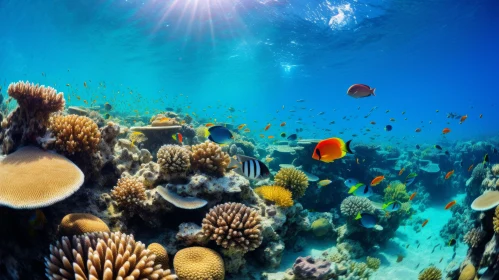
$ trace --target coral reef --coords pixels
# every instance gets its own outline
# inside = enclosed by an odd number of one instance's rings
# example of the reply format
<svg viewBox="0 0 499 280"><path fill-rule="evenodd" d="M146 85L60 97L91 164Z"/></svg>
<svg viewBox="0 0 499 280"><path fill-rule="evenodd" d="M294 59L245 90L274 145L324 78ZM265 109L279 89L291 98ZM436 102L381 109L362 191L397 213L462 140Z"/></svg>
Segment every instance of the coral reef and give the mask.
<svg viewBox="0 0 499 280"><path fill-rule="evenodd" d="M255 192L263 198L268 201L274 202L277 206L284 207L289 207L293 205L292 192L287 189L283 187L279 186L262 186L255 189L254 190Z"/></svg>
<svg viewBox="0 0 499 280"><path fill-rule="evenodd" d="M203 220L202 225L204 235L215 241L219 245L226 249L232 249L238 251L246 252L254 250L259 247L262 242L262 237L261 230L262 228L260 215L254 210L240 203L225 203L212 208Z"/></svg>
<svg viewBox="0 0 499 280"><path fill-rule="evenodd" d="M479 247L481 243L482 243L486 233L479 228L472 228L464 237L464 242L468 244L469 246L474 248Z"/></svg>
<svg viewBox="0 0 499 280"><path fill-rule="evenodd" d="M63 217L60 223L59 228L59 233L61 236L65 236L82 235L86 233L99 232L110 232L109 228L106 223L99 218L91 214L85 213L72 213Z"/></svg>
<svg viewBox="0 0 499 280"><path fill-rule="evenodd" d="M493 223L494 231L497 233L499 233L499 206L497 206L495 210L495 214L493 218Z"/></svg>
<svg viewBox="0 0 499 280"><path fill-rule="evenodd" d="M144 186L142 182L137 179L133 177L125 177L119 179L116 186L112 189L111 194L112 198L116 201L121 208L132 213L137 207L141 207L144 203L146 199L146 191Z"/></svg>
<svg viewBox="0 0 499 280"><path fill-rule="evenodd" d="M380 259L368 256L367 256L366 260L366 264L368 268L375 270L376 270L380 267L381 263L381 261Z"/></svg>
<svg viewBox="0 0 499 280"><path fill-rule="evenodd" d="M178 251L174 258L173 264L176 273L180 280L203 279L221 280L225 279L225 268L224 263L220 255L211 249L202 247L190 247Z"/></svg>
<svg viewBox="0 0 499 280"><path fill-rule="evenodd" d="M308 179L305 173L301 171L294 168L281 168L275 176L274 181L275 185L284 187L290 190L293 195L293 199L297 199L303 196L308 187Z"/></svg>
<svg viewBox="0 0 499 280"><path fill-rule="evenodd" d="M419 275L418 278L420 280L441 280L442 278L442 271L434 266L430 266L422 271Z"/></svg>
<svg viewBox="0 0 499 280"><path fill-rule="evenodd" d="M348 197L342 201L340 208L343 215L349 218L353 218L359 213L372 213L375 211L375 207L372 204L369 199L362 197L350 196Z"/></svg>
<svg viewBox="0 0 499 280"><path fill-rule="evenodd" d="M96 123L89 118L84 116L70 115L65 116L54 116L50 118L48 127L55 137L55 147L57 151L66 155L72 155L76 153L84 153L91 154L97 151L98 145L101 139L101 135Z"/></svg>
<svg viewBox="0 0 499 280"><path fill-rule="evenodd" d="M191 164L193 169L210 175L219 176L223 176L226 170L230 163L230 158L228 154L222 151L221 147L216 144L212 142L207 141L205 142L191 147L192 151L192 157Z"/></svg>
<svg viewBox="0 0 499 280"><path fill-rule="evenodd" d="M293 266L293 273L295 277L294 279L300 280L311 279L322 280L329 279L332 273L331 267L331 263L323 260L316 260L310 256L306 257L301 257L297 258Z"/></svg>
<svg viewBox="0 0 499 280"><path fill-rule="evenodd" d="M392 181L389 185L390 187L384 189L384 199L385 203L393 201L398 201L402 203L409 201L409 195L406 190L406 185L397 180L398 181Z"/></svg>
<svg viewBox="0 0 499 280"><path fill-rule="evenodd" d="M157 163L159 164L160 168L161 175L167 180L171 180L180 177L185 177L190 167L190 151L180 146L174 145L164 145L158 150L157 155Z"/></svg>

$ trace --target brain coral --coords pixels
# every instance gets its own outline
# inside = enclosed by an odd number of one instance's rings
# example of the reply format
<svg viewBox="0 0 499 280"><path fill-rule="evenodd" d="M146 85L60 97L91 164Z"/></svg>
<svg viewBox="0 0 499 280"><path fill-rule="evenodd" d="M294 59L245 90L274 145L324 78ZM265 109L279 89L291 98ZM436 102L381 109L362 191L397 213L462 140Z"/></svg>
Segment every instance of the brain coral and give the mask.
<svg viewBox="0 0 499 280"><path fill-rule="evenodd" d="M70 161L63 156L52 152L47 152L34 147L29 146L21 148L0 160L0 205L3 205L14 208L38 208L51 205L68 197L78 190L84 181L84 175L80 169Z"/></svg>
<svg viewBox="0 0 499 280"><path fill-rule="evenodd" d="M180 280L223 280L225 277L225 269L223 260L220 255L211 249L202 247L190 247L178 251L174 258L173 264L176 273Z"/></svg>
<svg viewBox="0 0 499 280"><path fill-rule="evenodd" d="M163 270L161 265L155 265L155 255L145 248L144 244L135 241L132 235L128 235L118 232L114 233L91 233L79 236L73 236L72 241L67 237L64 237L54 245L50 246L50 256L45 258L46 275L50 279L156 279L169 280L178 279L175 275L171 274L170 270Z"/></svg>
<svg viewBox="0 0 499 280"><path fill-rule="evenodd" d="M65 101L62 93L58 93L54 88L50 87L40 86L41 85L21 81L16 83L11 83L8 88L8 94L17 101L20 108L29 112L34 116L47 118L49 113L60 111L64 109Z"/></svg>
<svg viewBox="0 0 499 280"><path fill-rule="evenodd" d="M230 158L228 154L222 151L221 147L213 142L208 141L197 145L192 146L192 161L191 163L193 168L202 172L205 173L218 176L223 176L227 167L230 163Z"/></svg>
<svg viewBox="0 0 499 280"><path fill-rule="evenodd" d="M341 211L342 214L348 217L354 217L359 213L372 213L375 211L375 207L374 207L369 199L364 197L350 196L343 200L340 207Z"/></svg>
<svg viewBox="0 0 499 280"><path fill-rule="evenodd" d="M262 186L255 189L254 190L255 192L266 200L273 202L277 205L283 207L289 207L293 205L292 192L287 189L283 187L279 186Z"/></svg>
<svg viewBox="0 0 499 280"><path fill-rule="evenodd" d="M291 190L294 199L300 198L304 195L306 190L308 187L308 178L305 173L301 171L294 168L281 168L275 176L274 181L276 185L285 187Z"/></svg>
<svg viewBox="0 0 499 280"><path fill-rule="evenodd" d="M434 266L430 266L422 271L419 275L418 278L420 280L441 280L442 278L442 273L438 268Z"/></svg>
<svg viewBox="0 0 499 280"><path fill-rule="evenodd" d="M50 118L49 128L56 138L55 145L58 151L67 155L71 155L75 153L83 152L91 154L96 151L101 138L100 132L96 123L89 118L84 116L73 115L59 116L61 115Z"/></svg>
<svg viewBox="0 0 499 280"><path fill-rule="evenodd" d="M85 213L72 213L63 217L63 218L59 226L59 231L60 235L65 236L81 235L86 233L97 232L110 232L108 226L99 218L91 214Z"/></svg>
<svg viewBox="0 0 499 280"><path fill-rule="evenodd" d="M244 252L252 251L260 246L262 242L261 227L261 216L254 210L240 203L225 203L213 207L202 221L202 228L205 236L209 237L211 240L215 240L217 244L229 250L229 248Z"/></svg>
<svg viewBox="0 0 499 280"><path fill-rule="evenodd" d="M132 210L141 205L146 199L146 195L145 188L142 182L136 178L132 177L123 177L118 180L117 185L112 189L111 194L112 198L117 202L119 206L123 208L128 210Z"/></svg>
<svg viewBox="0 0 499 280"><path fill-rule="evenodd" d="M464 237L464 242L468 244L470 247L475 248L479 246L482 242L484 237L485 237L485 232L483 231L479 228L472 228Z"/></svg>
<svg viewBox="0 0 499 280"><path fill-rule="evenodd" d="M189 150L177 145L164 145L158 150L157 155L157 162L160 166L161 170L161 173L170 178L172 177L185 176L190 167L190 158L191 154Z"/></svg>
<svg viewBox="0 0 499 280"><path fill-rule="evenodd" d="M162 268L167 269L169 269L169 258L166 250L161 244L157 243L151 243L147 248L148 250L156 256L155 263L156 264L160 264Z"/></svg>

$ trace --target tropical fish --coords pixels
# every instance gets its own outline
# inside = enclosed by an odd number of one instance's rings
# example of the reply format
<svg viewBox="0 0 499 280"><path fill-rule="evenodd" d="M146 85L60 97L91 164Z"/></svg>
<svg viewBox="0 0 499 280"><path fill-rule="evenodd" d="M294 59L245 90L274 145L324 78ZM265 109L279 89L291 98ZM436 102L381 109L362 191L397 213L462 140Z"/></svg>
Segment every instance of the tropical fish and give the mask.
<svg viewBox="0 0 499 280"><path fill-rule="evenodd" d="M104 105L104 109L107 111L113 110L112 109L112 105L106 102Z"/></svg>
<svg viewBox="0 0 499 280"><path fill-rule="evenodd" d="M141 143L147 140L148 138L142 133L137 131L133 131L129 136L129 140L131 141L132 146L135 146L136 143Z"/></svg>
<svg viewBox="0 0 499 280"><path fill-rule="evenodd" d="M233 138L233 136L231 132L225 127L221 126L211 126L208 130L210 134L208 137L209 140L218 144L226 144L230 142Z"/></svg>
<svg viewBox="0 0 499 280"><path fill-rule="evenodd" d="M427 219L422 223L422 227L425 227L429 221L429 219Z"/></svg>
<svg viewBox="0 0 499 280"><path fill-rule="evenodd" d="M324 179L326 180L322 180L317 183L319 185L317 186L324 187L328 185L331 184L332 181L328 179Z"/></svg>
<svg viewBox="0 0 499 280"><path fill-rule="evenodd" d="M457 200L454 200L446 204L445 208L443 209L447 210L454 206L457 202L455 201Z"/></svg>
<svg viewBox="0 0 499 280"><path fill-rule="evenodd" d="M474 166L475 165L471 164L468 169L468 172L471 172Z"/></svg>
<svg viewBox="0 0 499 280"><path fill-rule="evenodd" d="M404 173L405 169L406 168L403 168L399 171L398 176L400 176Z"/></svg>
<svg viewBox="0 0 499 280"><path fill-rule="evenodd" d="M109 113L105 113L107 114L104 114L103 118L104 116L104 119L108 120L106 119L110 119L111 115Z"/></svg>
<svg viewBox="0 0 499 280"><path fill-rule="evenodd" d="M435 148L439 150L442 150L442 147L441 146L437 144L438 145L434 145Z"/></svg>
<svg viewBox="0 0 499 280"><path fill-rule="evenodd" d="M450 152L448 151L443 152L448 156L450 156Z"/></svg>
<svg viewBox="0 0 499 280"><path fill-rule="evenodd" d="M385 203L382 208L384 210L390 212L394 212L400 209L401 207L401 203L397 201L390 201L392 202Z"/></svg>
<svg viewBox="0 0 499 280"><path fill-rule="evenodd" d="M413 192L415 193L412 193L409 199L411 201L414 199L417 193L418 192Z"/></svg>
<svg viewBox="0 0 499 280"><path fill-rule="evenodd" d="M399 262L403 261L404 257L403 255L398 255L397 258L396 262L399 263Z"/></svg>
<svg viewBox="0 0 499 280"><path fill-rule="evenodd" d="M361 213L359 212L355 218L355 220L360 220L361 225L366 228L373 228L377 223L377 217L371 214L367 213Z"/></svg>
<svg viewBox="0 0 499 280"><path fill-rule="evenodd" d="M483 114L480 114L479 116L480 120L483 116Z"/></svg>
<svg viewBox="0 0 499 280"><path fill-rule="evenodd" d="M452 238L451 238L448 243L447 245L450 246L454 246L456 243L457 242L456 239Z"/></svg>
<svg viewBox="0 0 499 280"><path fill-rule="evenodd" d="M421 133L421 128L416 128L415 132L419 133L420 131Z"/></svg>
<svg viewBox="0 0 499 280"><path fill-rule="evenodd" d="M416 144L416 149L420 149L420 145L418 144Z"/></svg>
<svg viewBox="0 0 499 280"><path fill-rule="evenodd" d="M385 179L386 178L382 175L380 176L378 176L373 179L371 183L371 186L375 186L379 184L379 183Z"/></svg>
<svg viewBox="0 0 499 280"><path fill-rule="evenodd" d="M284 127L286 124L286 122L283 122L279 125L282 127Z"/></svg>
<svg viewBox="0 0 499 280"><path fill-rule="evenodd" d="M279 135L284 138L285 136L286 138L286 133L283 132Z"/></svg>
<svg viewBox="0 0 499 280"><path fill-rule="evenodd" d="M271 126L271 125L269 122L266 127L265 126L264 131L267 131Z"/></svg>
<svg viewBox="0 0 499 280"><path fill-rule="evenodd" d="M268 164L270 162L275 158L268 157L268 155L265 159L265 160Z"/></svg>
<svg viewBox="0 0 499 280"><path fill-rule="evenodd" d="M489 158L488 154L485 154L483 162L483 166L484 165L489 162Z"/></svg>
<svg viewBox="0 0 499 280"><path fill-rule="evenodd" d="M347 95L348 95L355 98L362 98L372 96L370 95L375 96L375 88L371 88L370 86L363 84L355 84L351 86L350 86L347 91Z"/></svg>
<svg viewBox="0 0 499 280"><path fill-rule="evenodd" d="M407 186L408 186L412 184L415 179L415 177L418 175L415 173L411 173L406 177L405 184Z"/></svg>
<svg viewBox="0 0 499 280"><path fill-rule="evenodd" d="M358 184L360 182L356 179L350 178L344 181L345 186L350 189L352 187Z"/></svg>
<svg viewBox="0 0 499 280"><path fill-rule="evenodd" d="M172 136L172 137L174 140L180 142L178 143L183 143L183 137L181 133L177 133L173 135Z"/></svg>
<svg viewBox="0 0 499 280"><path fill-rule="evenodd" d="M250 129L249 128L245 128L244 131L245 133L249 133L250 131Z"/></svg>
<svg viewBox="0 0 499 280"><path fill-rule="evenodd" d="M384 129L386 130L384 131L391 131L392 130L392 126L390 125L386 125Z"/></svg>
<svg viewBox="0 0 499 280"><path fill-rule="evenodd" d="M260 138L264 138L264 135L262 134L259 135Z"/></svg>
<svg viewBox="0 0 499 280"><path fill-rule="evenodd" d="M396 121L395 118L390 118L390 121L395 122Z"/></svg>
<svg viewBox="0 0 499 280"><path fill-rule="evenodd" d="M353 154L350 148L350 144L352 140L350 140L345 143L342 139L338 138L330 138L321 141L317 144L312 155L312 158L318 160L329 163L335 160L344 157L348 153Z"/></svg>
<svg viewBox="0 0 499 280"><path fill-rule="evenodd" d="M206 127L210 128L208 127L212 127L215 125L212 123L208 123L204 126Z"/></svg>
<svg viewBox="0 0 499 280"><path fill-rule="evenodd" d="M287 140L294 141L297 139L297 134L292 134L288 136L287 139Z"/></svg>
<svg viewBox="0 0 499 280"><path fill-rule="evenodd" d="M362 183L355 184L357 185L351 187L348 193L356 196L363 197L368 197L372 196L374 192L373 191L372 187L366 185Z"/></svg>
<svg viewBox="0 0 499 280"><path fill-rule="evenodd" d="M237 129L240 130L246 126L246 124L242 124L238 126Z"/></svg>
<svg viewBox="0 0 499 280"><path fill-rule="evenodd" d="M468 117L469 116L465 115L461 117L460 120L460 124L462 124Z"/></svg>
<svg viewBox="0 0 499 280"><path fill-rule="evenodd" d="M370 124L375 125L377 123L375 121L371 121Z"/></svg>
<svg viewBox="0 0 499 280"><path fill-rule="evenodd" d="M262 179L267 178L270 174L270 172L267 166L262 162L254 158L242 155L236 155L237 159L240 163L241 167L240 170L244 176L245 176L250 179Z"/></svg>
<svg viewBox="0 0 499 280"><path fill-rule="evenodd" d="M272 136L268 136L268 139L273 139L275 137L271 135Z"/></svg>
<svg viewBox="0 0 499 280"><path fill-rule="evenodd" d="M444 128L442 131L442 134L446 134L452 131L448 128Z"/></svg>
<svg viewBox="0 0 499 280"><path fill-rule="evenodd" d="M445 176L446 181L448 179L454 174L454 170L449 171Z"/></svg>

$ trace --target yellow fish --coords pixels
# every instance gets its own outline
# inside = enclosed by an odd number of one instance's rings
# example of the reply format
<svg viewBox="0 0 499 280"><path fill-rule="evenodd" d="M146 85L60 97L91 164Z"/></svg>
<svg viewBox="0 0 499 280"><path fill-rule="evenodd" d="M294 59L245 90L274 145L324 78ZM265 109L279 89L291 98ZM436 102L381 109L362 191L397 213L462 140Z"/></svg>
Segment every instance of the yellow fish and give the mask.
<svg viewBox="0 0 499 280"><path fill-rule="evenodd" d="M319 187L324 187L332 183L332 181L328 179L324 179L326 180L322 180L317 183Z"/></svg>

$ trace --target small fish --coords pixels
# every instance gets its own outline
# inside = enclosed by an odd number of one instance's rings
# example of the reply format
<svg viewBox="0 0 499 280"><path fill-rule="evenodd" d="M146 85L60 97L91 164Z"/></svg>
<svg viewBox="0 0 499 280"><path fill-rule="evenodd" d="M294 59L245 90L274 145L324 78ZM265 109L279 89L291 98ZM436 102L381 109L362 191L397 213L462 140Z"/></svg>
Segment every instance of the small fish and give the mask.
<svg viewBox="0 0 499 280"><path fill-rule="evenodd" d="M370 124L375 125L377 123L375 121L371 121Z"/></svg>
<svg viewBox="0 0 499 280"><path fill-rule="evenodd" d="M403 168L399 171L398 176L400 176L404 173L405 169L406 168Z"/></svg>
<svg viewBox="0 0 499 280"><path fill-rule="evenodd" d="M105 113L107 114L104 114L104 119L107 119L105 120L110 119L111 115L109 113Z"/></svg>
<svg viewBox="0 0 499 280"><path fill-rule="evenodd" d="M410 244L407 244L406 247L406 249L408 249Z"/></svg>
<svg viewBox="0 0 499 280"><path fill-rule="evenodd" d="M390 125L386 125L384 129L386 130L384 131L391 131L392 130L392 126Z"/></svg>
<svg viewBox="0 0 499 280"><path fill-rule="evenodd" d="M360 220L361 225L366 228L372 228L376 225L377 221L377 217L371 214L367 213L361 213L359 212L355 218L355 220Z"/></svg>
<svg viewBox="0 0 499 280"><path fill-rule="evenodd" d="M305 101L304 99L300 99L296 100L296 102L301 103Z"/></svg>
<svg viewBox="0 0 499 280"><path fill-rule="evenodd" d="M421 128L418 128L414 131L418 133L421 132Z"/></svg>
<svg viewBox="0 0 499 280"><path fill-rule="evenodd" d="M87 87L87 84L84 80L83 86L84 84L84 87Z"/></svg>
<svg viewBox="0 0 499 280"><path fill-rule="evenodd" d="M266 136L262 134L259 135L260 138L264 138Z"/></svg>
<svg viewBox="0 0 499 280"><path fill-rule="evenodd" d="M443 152L448 156L450 156L450 152L448 151Z"/></svg>
<svg viewBox="0 0 499 280"><path fill-rule="evenodd" d="M468 172L471 172L473 169L474 165L472 164L471 164L468 169Z"/></svg>
<svg viewBox="0 0 499 280"><path fill-rule="evenodd" d="M489 158L488 154L485 154L483 162L483 166L484 165L487 163L489 163Z"/></svg>
<svg viewBox="0 0 499 280"><path fill-rule="evenodd" d="M390 111L391 110L386 110L385 113L389 113Z"/></svg>
<svg viewBox="0 0 499 280"><path fill-rule="evenodd" d="M279 125L282 127L284 127L286 124L286 122L283 122Z"/></svg>
<svg viewBox="0 0 499 280"><path fill-rule="evenodd" d="M403 255L398 255L397 258L396 262L398 263L403 261L404 257Z"/></svg>
<svg viewBox="0 0 499 280"><path fill-rule="evenodd" d="M422 243L418 243L417 249L418 248L419 248L421 244Z"/></svg>
<svg viewBox="0 0 499 280"><path fill-rule="evenodd" d="M415 178L418 175L415 173L411 173L406 177L405 184L407 186L408 186L412 184L414 182Z"/></svg>
<svg viewBox="0 0 499 280"><path fill-rule="evenodd" d="M322 180L317 183L318 186L320 187L324 187L330 184L331 184L332 181L328 179L324 179L326 180Z"/></svg>
<svg viewBox="0 0 499 280"><path fill-rule="evenodd" d="M350 189L352 187L360 183L359 182L357 179L349 178L351 179L346 179L344 182L345 186Z"/></svg>
<svg viewBox="0 0 499 280"><path fill-rule="evenodd" d="M181 133L177 133L173 135L172 134L172 138L176 141L178 141L181 145L183 142L183 137Z"/></svg>
<svg viewBox="0 0 499 280"><path fill-rule="evenodd" d="M312 158L318 160L329 163L337 159L343 158L347 153L353 154L350 148L350 144L352 140L350 140L345 143L342 139L338 138L328 138L330 139L321 140L316 146L312 155Z"/></svg>
<svg viewBox="0 0 499 280"><path fill-rule="evenodd" d="M250 132L250 129L249 128L245 128L243 132L248 133Z"/></svg>
<svg viewBox="0 0 499 280"><path fill-rule="evenodd" d="M236 155L237 157L238 162L239 160L241 166L240 170L244 176L245 176L250 179L262 179L267 178L270 174L270 172L267 166L262 162L254 158L242 155Z"/></svg>
<svg viewBox="0 0 499 280"><path fill-rule="evenodd" d="M210 134L208 137L209 140L218 144L226 144L230 142L234 137L230 131L225 127L221 126L212 126L207 130Z"/></svg>
<svg viewBox="0 0 499 280"><path fill-rule="evenodd" d="M283 138L286 137L286 133L283 132L279 135Z"/></svg>
<svg viewBox="0 0 499 280"><path fill-rule="evenodd" d="M452 170L448 172L445 176L445 180L449 179L454 173L454 170Z"/></svg>
<svg viewBox="0 0 499 280"><path fill-rule="evenodd" d="M481 113L479 116L480 120L483 116Z"/></svg>
<svg viewBox="0 0 499 280"><path fill-rule="evenodd" d="M422 227L425 227L429 221L429 219L427 219L422 223Z"/></svg>
<svg viewBox="0 0 499 280"><path fill-rule="evenodd" d="M271 126L271 125L269 122L264 129L264 131L267 131Z"/></svg>
<svg viewBox="0 0 499 280"><path fill-rule="evenodd" d="M382 209L389 212L393 212L398 211L401 207L401 203L397 201L391 201L391 202L383 204L383 205Z"/></svg>
<svg viewBox="0 0 499 280"><path fill-rule="evenodd" d="M208 123L204 126L209 128L214 126L216 124L210 123Z"/></svg>
<svg viewBox="0 0 499 280"><path fill-rule="evenodd" d="M396 121L395 118L390 118L390 121L395 122Z"/></svg>
<svg viewBox="0 0 499 280"><path fill-rule="evenodd" d="M104 109L107 111L111 111L112 109L112 105L106 102L104 105Z"/></svg>
<svg viewBox="0 0 499 280"><path fill-rule="evenodd" d="M456 243L457 242L456 239L452 238L451 238L448 243L447 245L450 246L454 246Z"/></svg>
<svg viewBox="0 0 499 280"><path fill-rule="evenodd" d="M379 183L385 179L386 178L382 175L380 176L378 176L374 178L371 182L371 186L375 186L379 184Z"/></svg>
<svg viewBox="0 0 499 280"><path fill-rule="evenodd" d="M454 206L457 202L455 201L457 200L454 200L446 204L445 208L443 209L447 210Z"/></svg>
<svg viewBox="0 0 499 280"><path fill-rule="evenodd" d="M443 257L442 256L439 262L440 264L443 260Z"/></svg>
<svg viewBox="0 0 499 280"><path fill-rule="evenodd" d="M361 164L359 162L359 158L356 158L356 163L359 164Z"/></svg>
<svg viewBox="0 0 499 280"><path fill-rule="evenodd" d="M418 192L413 192L415 193L412 193L409 199L411 201L414 199L417 193Z"/></svg>
<svg viewBox="0 0 499 280"><path fill-rule="evenodd" d="M246 124L242 124L238 126L237 129L240 130L246 126Z"/></svg>
<svg viewBox="0 0 499 280"><path fill-rule="evenodd" d="M373 195L374 193L373 188L362 183L358 183L357 185L351 187L348 193L356 196L363 197L369 197Z"/></svg>
<svg viewBox="0 0 499 280"><path fill-rule="evenodd" d="M448 128L444 128L442 131L442 134L446 134L452 131Z"/></svg>
<svg viewBox="0 0 499 280"><path fill-rule="evenodd" d="M137 131L133 131L129 136L129 140L131 141L132 146L135 146L136 143L141 143L148 140L148 138L142 133Z"/></svg>
<svg viewBox="0 0 499 280"><path fill-rule="evenodd" d="M460 120L460 124L462 124L468 117L469 116L465 115L461 117Z"/></svg>
<svg viewBox="0 0 499 280"><path fill-rule="evenodd" d="M420 145L418 144L416 144L416 149L420 150L418 149L420 149Z"/></svg>
<svg viewBox="0 0 499 280"><path fill-rule="evenodd" d="M275 137L271 135L272 136L268 136L268 139L273 139Z"/></svg>
<svg viewBox="0 0 499 280"><path fill-rule="evenodd" d="M288 136L287 139L288 140L293 141L297 140L297 134L292 134Z"/></svg>
<svg viewBox="0 0 499 280"><path fill-rule="evenodd" d="M420 265L420 263L417 264L419 265L416 265L415 269L417 269ZM419 244L418 247L419 249Z"/></svg>
<svg viewBox="0 0 499 280"><path fill-rule="evenodd" d="M355 98L363 98L371 96L376 96L375 93L375 88L371 88L370 86L363 84L355 84L351 86L350 86L347 91L347 95L348 95Z"/></svg>
<svg viewBox="0 0 499 280"><path fill-rule="evenodd" d="M434 145L434 148L439 149L437 150L442 150L442 147L439 145Z"/></svg>
<svg viewBox="0 0 499 280"><path fill-rule="evenodd" d="M267 156L265 159L266 162L268 163L272 161L273 160L275 159Z"/></svg>

